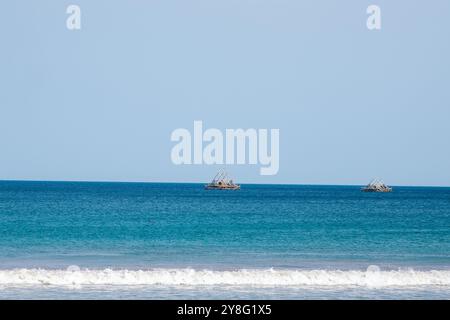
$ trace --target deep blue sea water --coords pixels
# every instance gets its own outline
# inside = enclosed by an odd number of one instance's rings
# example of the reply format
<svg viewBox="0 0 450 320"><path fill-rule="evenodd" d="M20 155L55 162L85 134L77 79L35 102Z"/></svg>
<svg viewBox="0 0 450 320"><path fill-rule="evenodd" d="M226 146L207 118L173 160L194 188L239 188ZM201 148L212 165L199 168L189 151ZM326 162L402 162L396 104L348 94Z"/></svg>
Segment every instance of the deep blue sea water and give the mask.
<svg viewBox="0 0 450 320"><path fill-rule="evenodd" d="M2 181L0 185L0 298L231 298L388 298L450 298L450 188L395 187L393 193L364 193L356 186L243 185L239 191L207 191L199 184L44 182Z"/></svg>

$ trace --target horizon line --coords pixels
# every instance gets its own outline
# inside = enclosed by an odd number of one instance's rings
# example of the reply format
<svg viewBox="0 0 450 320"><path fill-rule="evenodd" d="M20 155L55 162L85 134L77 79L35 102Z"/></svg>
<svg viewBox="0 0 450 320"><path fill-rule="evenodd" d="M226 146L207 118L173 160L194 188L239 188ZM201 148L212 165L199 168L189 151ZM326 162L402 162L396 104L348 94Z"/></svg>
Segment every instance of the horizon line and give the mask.
<svg viewBox="0 0 450 320"><path fill-rule="evenodd" d="M154 184L203 184L208 182L170 181L131 181L109 180L45 180L37 179L39 180L27 179L0 179L0 182L39 182L72 183L117 183ZM268 183L243 182L238 184L245 185L281 185L304 186L364 186L368 184L347 184L331 183L329 184L319 183ZM396 187L425 187L446 188L450 188L450 185L409 185L403 184L397 185L393 184L389 186Z"/></svg>

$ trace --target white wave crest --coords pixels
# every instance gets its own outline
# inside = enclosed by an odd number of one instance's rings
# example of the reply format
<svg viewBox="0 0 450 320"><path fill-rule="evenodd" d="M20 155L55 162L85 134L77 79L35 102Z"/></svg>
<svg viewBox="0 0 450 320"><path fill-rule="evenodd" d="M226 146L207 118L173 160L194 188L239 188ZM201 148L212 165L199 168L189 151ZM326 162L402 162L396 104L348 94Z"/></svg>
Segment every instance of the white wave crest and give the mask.
<svg viewBox="0 0 450 320"><path fill-rule="evenodd" d="M124 270L114 270L110 269L100 270L77 269L61 270L33 269L9 269L0 271L0 285L53 285L60 286L103 285L177 285L198 286L202 285L261 286L351 286L377 287L398 286L450 286L450 270L415 271L411 270L385 271L365 271L351 270L347 271L333 270L276 270L272 269L256 270L215 271L211 270L176 269Z"/></svg>

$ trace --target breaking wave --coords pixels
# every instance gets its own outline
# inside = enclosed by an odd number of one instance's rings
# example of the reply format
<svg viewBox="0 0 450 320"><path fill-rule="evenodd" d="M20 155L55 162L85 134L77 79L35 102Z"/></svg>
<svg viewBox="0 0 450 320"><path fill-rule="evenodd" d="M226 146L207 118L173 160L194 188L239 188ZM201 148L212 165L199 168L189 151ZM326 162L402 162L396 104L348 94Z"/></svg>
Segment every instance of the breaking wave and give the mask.
<svg viewBox="0 0 450 320"><path fill-rule="evenodd" d="M0 270L0 286L41 285L71 286L92 285L168 285L204 286L213 285L246 286L359 286L367 287L412 286L450 286L450 270L441 270L421 271L409 270L387 271L366 271L350 270L346 271L334 270L276 270L272 269L256 270L245 269L230 271L196 270L192 269L161 269L139 270L115 270L111 269L95 270L71 268L64 270L34 269L16 269Z"/></svg>

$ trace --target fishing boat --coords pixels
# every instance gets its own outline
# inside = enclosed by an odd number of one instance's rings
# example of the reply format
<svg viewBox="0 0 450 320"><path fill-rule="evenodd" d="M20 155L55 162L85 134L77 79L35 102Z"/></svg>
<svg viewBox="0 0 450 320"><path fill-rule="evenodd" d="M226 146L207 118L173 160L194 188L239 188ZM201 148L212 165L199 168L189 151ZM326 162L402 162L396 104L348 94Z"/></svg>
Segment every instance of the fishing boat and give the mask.
<svg viewBox="0 0 450 320"><path fill-rule="evenodd" d="M374 179L366 186L361 189L364 192L392 192L392 188L384 184L381 180L375 179Z"/></svg>
<svg viewBox="0 0 450 320"><path fill-rule="evenodd" d="M228 173L223 169L221 169L209 184L205 185L205 189L208 190L236 190L240 189L240 185L234 183L233 180L228 177Z"/></svg>

